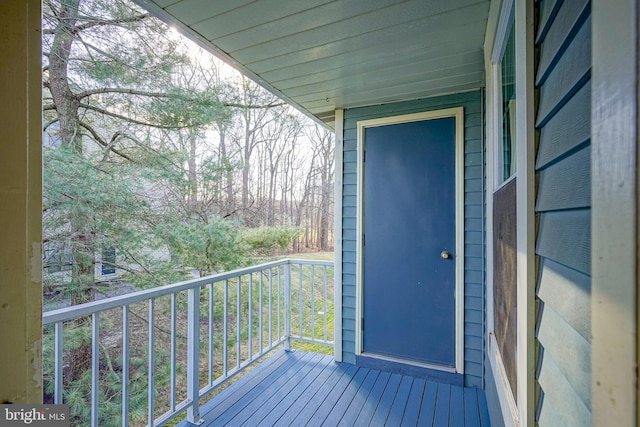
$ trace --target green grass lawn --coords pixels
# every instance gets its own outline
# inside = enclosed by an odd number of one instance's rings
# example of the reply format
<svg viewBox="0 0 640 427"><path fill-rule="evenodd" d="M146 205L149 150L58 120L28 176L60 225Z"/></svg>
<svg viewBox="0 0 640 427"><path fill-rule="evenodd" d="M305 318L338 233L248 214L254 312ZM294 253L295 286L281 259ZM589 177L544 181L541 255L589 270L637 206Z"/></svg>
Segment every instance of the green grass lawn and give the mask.
<svg viewBox="0 0 640 427"><path fill-rule="evenodd" d="M299 259L308 260L331 261L334 259L334 251L329 251L327 252L314 252L294 253L275 256L269 257L256 258L255 264L265 263L267 262L285 259Z"/></svg>

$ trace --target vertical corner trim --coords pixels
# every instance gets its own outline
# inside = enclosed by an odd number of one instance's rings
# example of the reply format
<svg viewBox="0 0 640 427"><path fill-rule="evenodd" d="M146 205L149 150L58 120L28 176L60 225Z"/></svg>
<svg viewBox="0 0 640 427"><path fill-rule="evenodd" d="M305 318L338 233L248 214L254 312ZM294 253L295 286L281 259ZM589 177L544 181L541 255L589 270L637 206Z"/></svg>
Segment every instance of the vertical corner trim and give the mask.
<svg viewBox="0 0 640 427"><path fill-rule="evenodd" d="M342 220L343 175L344 125L344 111L338 108L335 112L335 146L334 153L335 157L334 186L334 359L338 362L342 362L342 318L343 314L342 309L342 229L343 225Z"/></svg>

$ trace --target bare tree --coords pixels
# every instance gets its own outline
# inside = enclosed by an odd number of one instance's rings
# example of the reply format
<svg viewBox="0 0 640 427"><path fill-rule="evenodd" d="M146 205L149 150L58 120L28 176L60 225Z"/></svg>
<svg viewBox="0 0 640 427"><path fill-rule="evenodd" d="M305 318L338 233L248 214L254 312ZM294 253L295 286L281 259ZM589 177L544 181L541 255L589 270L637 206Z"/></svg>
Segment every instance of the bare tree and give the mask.
<svg viewBox="0 0 640 427"><path fill-rule="evenodd" d="M282 102L274 96L268 93L250 80L243 77L240 83L240 88L237 98L240 104L238 115L241 119L239 125L234 128L231 138L240 151L242 167L241 205L243 209L248 211L251 206L250 195L250 186L251 160L257 146L264 142L264 133L275 113L274 108L280 111L284 107Z"/></svg>
<svg viewBox="0 0 640 427"><path fill-rule="evenodd" d="M317 162L317 175L320 179L319 186L317 193L318 198L317 215L317 229L315 234L317 247L323 251L329 250L330 221L332 200L332 192L334 173L334 153L335 147L333 133L329 130L316 124L311 129L309 136Z"/></svg>

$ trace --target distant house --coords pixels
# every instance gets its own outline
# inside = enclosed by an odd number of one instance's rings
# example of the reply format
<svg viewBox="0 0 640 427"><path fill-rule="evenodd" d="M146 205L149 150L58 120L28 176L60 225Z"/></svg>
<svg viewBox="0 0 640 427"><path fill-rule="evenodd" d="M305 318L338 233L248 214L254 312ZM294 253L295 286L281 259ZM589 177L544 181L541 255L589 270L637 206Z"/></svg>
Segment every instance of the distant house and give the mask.
<svg viewBox="0 0 640 427"><path fill-rule="evenodd" d="M254 1L138 0L140 4L299 109L336 131L336 320L336 361L400 371L412 370L441 381L484 389L493 425L629 426L638 424L638 203L639 7L637 1L528 0L293 1ZM12 32L0 42L3 53L3 93L21 104L1 107L9 139L3 139L1 162L16 162L20 169L0 168L3 205L0 215L8 232L1 245L2 294L9 307L0 311L3 324L10 324L16 350L3 353L0 371L2 400L37 399L37 361L27 355L38 347L38 279L28 258L38 247L38 125L38 74L38 1L0 5L0 19Z"/></svg>

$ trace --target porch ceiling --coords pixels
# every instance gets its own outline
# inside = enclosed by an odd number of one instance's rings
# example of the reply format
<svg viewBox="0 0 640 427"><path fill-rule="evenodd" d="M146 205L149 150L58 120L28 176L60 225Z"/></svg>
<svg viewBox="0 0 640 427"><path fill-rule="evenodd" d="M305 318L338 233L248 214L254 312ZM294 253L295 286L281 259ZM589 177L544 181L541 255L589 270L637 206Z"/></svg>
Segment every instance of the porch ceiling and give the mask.
<svg viewBox="0 0 640 427"><path fill-rule="evenodd" d="M233 0L134 0L139 4L172 25L177 26L203 46L265 87L305 112L333 127L335 109L379 104L471 89L481 86L483 77L483 42L490 0Z"/></svg>

